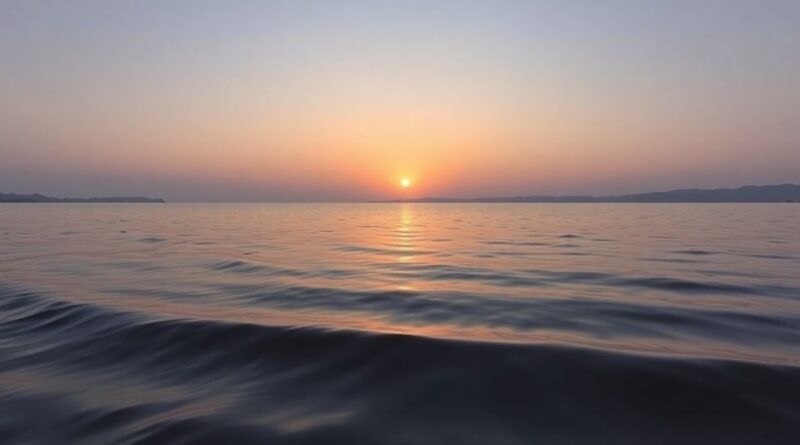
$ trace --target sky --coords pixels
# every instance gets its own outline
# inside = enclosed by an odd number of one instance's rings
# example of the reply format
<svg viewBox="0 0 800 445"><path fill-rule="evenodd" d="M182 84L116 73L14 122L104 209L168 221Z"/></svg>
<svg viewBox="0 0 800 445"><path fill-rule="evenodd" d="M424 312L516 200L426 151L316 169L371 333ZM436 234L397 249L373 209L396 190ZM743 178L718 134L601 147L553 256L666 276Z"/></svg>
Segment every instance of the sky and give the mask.
<svg viewBox="0 0 800 445"><path fill-rule="evenodd" d="M175 201L328 201L434 196L456 197L561 194L611 194L691 187L734 187L747 184L800 183L800 0L540 1L466 0L320 1L81 1L1 0L0 5L0 192L39 193L57 196L144 195ZM401 178L411 179L411 188L399 187Z"/></svg>

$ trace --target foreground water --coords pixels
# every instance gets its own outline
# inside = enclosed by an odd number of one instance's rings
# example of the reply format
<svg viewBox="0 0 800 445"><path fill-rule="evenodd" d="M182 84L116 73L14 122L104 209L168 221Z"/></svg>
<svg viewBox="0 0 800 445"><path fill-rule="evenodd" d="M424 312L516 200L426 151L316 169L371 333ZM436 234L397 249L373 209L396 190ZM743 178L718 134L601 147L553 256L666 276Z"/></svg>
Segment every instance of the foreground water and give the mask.
<svg viewBox="0 0 800 445"><path fill-rule="evenodd" d="M348 204L222 205L13 204L0 206L0 443L318 443L357 444L707 443L797 443L800 433L800 205L557 204L461 205Z"/></svg>

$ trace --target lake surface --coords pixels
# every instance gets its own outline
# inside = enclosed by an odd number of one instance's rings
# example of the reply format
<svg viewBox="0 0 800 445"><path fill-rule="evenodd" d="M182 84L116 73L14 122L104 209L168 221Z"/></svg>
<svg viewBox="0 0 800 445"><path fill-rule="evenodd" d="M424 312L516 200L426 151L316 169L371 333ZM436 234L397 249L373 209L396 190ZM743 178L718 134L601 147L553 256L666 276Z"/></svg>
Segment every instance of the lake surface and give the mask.
<svg viewBox="0 0 800 445"><path fill-rule="evenodd" d="M530 444L535 443L800 443L800 204L8 204L0 206L0 443Z"/></svg>

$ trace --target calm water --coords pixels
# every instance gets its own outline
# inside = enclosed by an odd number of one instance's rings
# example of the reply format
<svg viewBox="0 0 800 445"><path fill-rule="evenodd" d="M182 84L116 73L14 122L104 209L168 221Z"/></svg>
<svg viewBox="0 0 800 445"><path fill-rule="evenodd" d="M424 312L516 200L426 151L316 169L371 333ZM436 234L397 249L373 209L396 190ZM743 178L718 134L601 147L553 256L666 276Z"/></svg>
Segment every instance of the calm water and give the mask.
<svg viewBox="0 0 800 445"><path fill-rule="evenodd" d="M212 205L0 204L0 443L178 443L497 444L570 443L800 443L800 205L543 204L322 204Z"/></svg>

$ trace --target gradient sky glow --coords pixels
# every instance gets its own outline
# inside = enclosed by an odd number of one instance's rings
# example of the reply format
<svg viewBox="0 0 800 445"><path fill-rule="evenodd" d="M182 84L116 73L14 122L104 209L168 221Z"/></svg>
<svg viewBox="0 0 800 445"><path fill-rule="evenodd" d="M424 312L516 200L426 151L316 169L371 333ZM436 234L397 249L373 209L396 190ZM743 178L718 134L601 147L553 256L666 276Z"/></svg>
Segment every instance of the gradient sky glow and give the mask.
<svg viewBox="0 0 800 445"><path fill-rule="evenodd" d="M91 1L6 0L0 3L0 192L41 193L59 196L144 195L176 200L337 200L429 196L485 196L535 194L603 194L678 188L800 182L800 1L597 1ZM398 180L409 176L414 186L402 191Z"/></svg>

